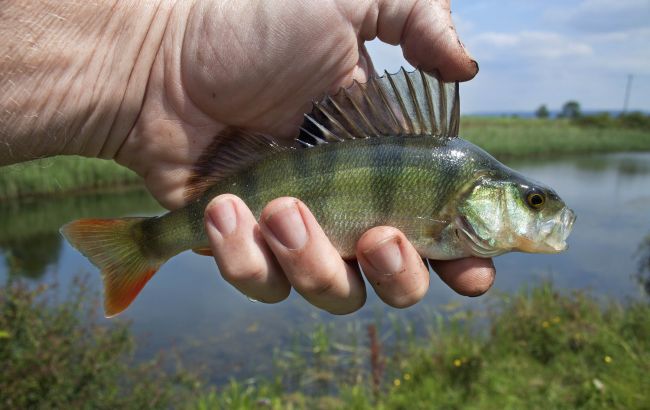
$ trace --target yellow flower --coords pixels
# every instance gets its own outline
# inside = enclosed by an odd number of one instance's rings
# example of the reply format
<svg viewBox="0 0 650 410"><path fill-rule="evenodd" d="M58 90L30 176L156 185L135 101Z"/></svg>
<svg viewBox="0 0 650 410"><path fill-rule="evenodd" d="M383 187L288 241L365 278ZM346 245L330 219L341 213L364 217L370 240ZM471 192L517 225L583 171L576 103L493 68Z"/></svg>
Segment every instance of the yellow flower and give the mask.
<svg viewBox="0 0 650 410"><path fill-rule="evenodd" d="M552 322L558 324L556 323L560 323L561 320L560 317L556 316L552 318Z"/></svg>
<svg viewBox="0 0 650 410"><path fill-rule="evenodd" d="M395 379L393 382L393 383L395 387L399 387L401 383L400 379Z"/></svg>
<svg viewBox="0 0 650 410"><path fill-rule="evenodd" d="M612 357L609 356L609 355L605 355L603 359L605 363L609 364L610 363L613 361Z"/></svg>
<svg viewBox="0 0 650 410"><path fill-rule="evenodd" d="M405 373L407 374L404 374L403 379L407 381L411 379L411 375L409 373Z"/></svg>
<svg viewBox="0 0 650 410"><path fill-rule="evenodd" d="M543 321L542 326L544 328L548 328L550 325L551 324L547 321Z"/></svg>
<svg viewBox="0 0 650 410"><path fill-rule="evenodd" d="M462 361L459 359L455 359L453 362L454 366L456 367L460 367L462 365Z"/></svg>

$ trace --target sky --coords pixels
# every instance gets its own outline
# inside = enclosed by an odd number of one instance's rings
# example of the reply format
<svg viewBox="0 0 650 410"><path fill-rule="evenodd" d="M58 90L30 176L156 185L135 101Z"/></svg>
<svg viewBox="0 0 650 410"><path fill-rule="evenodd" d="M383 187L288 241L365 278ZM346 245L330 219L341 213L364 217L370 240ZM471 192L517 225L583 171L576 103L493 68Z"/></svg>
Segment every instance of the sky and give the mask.
<svg viewBox="0 0 650 410"><path fill-rule="evenodd" d="M608 110L617 111L623 108L626 84L629 75L633 75L628 110L650 111L650 0L452 0L452 16L461 40L481 67L476 79L461 85L462 111L467 114L493 112L531 112L544 103L551 110L559 110L567 100L577 100L584 110ZM395 72L400 66L410 67L403 57L400 48L383 44L376 40L367 44L377 71Z"/></svg>

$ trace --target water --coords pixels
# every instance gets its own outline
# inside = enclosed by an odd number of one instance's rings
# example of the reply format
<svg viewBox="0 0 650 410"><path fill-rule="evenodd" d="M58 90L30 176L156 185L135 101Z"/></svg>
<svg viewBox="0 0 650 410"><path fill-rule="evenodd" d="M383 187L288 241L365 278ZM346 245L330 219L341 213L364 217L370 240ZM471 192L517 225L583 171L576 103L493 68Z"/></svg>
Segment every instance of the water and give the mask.
<svg viewBox="0 0 650 410"><path fill-rule="evenodd" d="M315 323L331 323L342 329L357 320L381 319L390 314L398 319L423 317L433 308L451 304L481 309L489 298L470 299L456 295L435 278L425 299L414 307L398 311L384 305L371 293L366 306L353 315L338 317L318 311L293 293L287 301L274 305L253 303L226 283L218 274L213 259L188 252L176 257L162 267L135 302L124 314L112 320L129 320L139 343L138 357L148 358L162 349L175 349L190 367L201 367L214 382L224 382L230 377L247 377L268 372L271 368L274 349L288 347L298 329L311 330ZM507 254L496 259L497 280L491 293L512 292L526 285L550 279L562 290L589 289L596 295L621 301L647 297L636 274L640 258L639 247L650 233L650 153L624 153L565 158L525 160L508 164L528 175L553 186L579 216L569 242L570 250L560 255ZM145 215L160 212L160 208L143 192L75 197L28 204L11 204L0 207L0 281L11 275L27 276L32 283L57 282L64 289L77 274L91 271L90 284L97 290L101 286L95 268L58 236L58 227L69 220L85 216Z"/></svg>

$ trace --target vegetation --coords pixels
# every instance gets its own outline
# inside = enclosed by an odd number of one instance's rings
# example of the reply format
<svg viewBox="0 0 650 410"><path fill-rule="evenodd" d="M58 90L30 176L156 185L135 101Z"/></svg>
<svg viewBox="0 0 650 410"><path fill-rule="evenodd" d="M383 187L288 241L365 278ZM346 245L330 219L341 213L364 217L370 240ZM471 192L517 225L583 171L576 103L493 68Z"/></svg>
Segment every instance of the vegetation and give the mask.
<svg viewBox="0 0 650 410"><path fill-rule="evenodd" d="M582 116L580 104L576 101L571 100L565 103L562 108L559 114L559 118L563 118L576 119Z"/></svg>
<svg viewBox="0 0 650 410"><path fill-rule="evenodd" d="M543 103L535 112L535 116L538 118L544 119L549 118L550 114L550 113L546 105L544 104Z"/></svg>
<svg viewBox="0 0 650 410"><path fill-rule="evenodd" d="M113 189L121 189L142 185L140 177L126 168L120 166L112 161L72 156L61 156L63 157L46 158L0 168L0 202L14 198L28 198L41 195L61 195L73 192Z"/></svg>
<svg viewBox="0 0 650 410"><path fill-rule="evenodd" d="M2 367L0 374L0 408L6 409L51 408L109 409L124 408L168 408L189 402L199 385L196 379L180 370L171 375L162 369L160 360L135 365L131 356L134 345L128 326L120 321L107 327L97 323L96 298L91 297L83 281L77 281L63 300L57 300L55 288L44 286L30 290L23 282L12 281L0 290L0 360Z"/></svg>
<svg viewBox="0 0 650 410"><path fill-rule="evenodd" d="M611 118L611 121L598 126L588 126L586 116L576 120L560 119L527 119L472 117L464 117L461 122L461 136L475 143L500 159L517 157L546 156L557 154L576 154L602 152L637 151L650 151L650 128L634 127L623 127L620 123L633 121L628 119Z"/></svg>
<svg viewBox="0 0 650 410"><path fill-rule="evenodd" d="M276 377L270 380L232 381L224 386L208 386L185 371L163 372L159 362L134 364L129 355L134 345L127 326L117 321L106 327L95 322L94 301L80 283L64 300L52 301L53 289L28 290L19 282L12 282L0 291L0 359L4 365L0 377L0 408L82 408L305 409L349 408L354 409L506 408L644 408L650 398L650 323L650 304L636 301L625 307L612 304L604 306L586 294L561 295L548 284L510 296L496 297L487 312L467 311L448 305L446 315L432 314L428 321L426 336L417 336L412 322L401 322L391 317L365 327L356 322L343 332L328 325L317 325L311 334L297 336L302 342L275 352Z"/></svg>

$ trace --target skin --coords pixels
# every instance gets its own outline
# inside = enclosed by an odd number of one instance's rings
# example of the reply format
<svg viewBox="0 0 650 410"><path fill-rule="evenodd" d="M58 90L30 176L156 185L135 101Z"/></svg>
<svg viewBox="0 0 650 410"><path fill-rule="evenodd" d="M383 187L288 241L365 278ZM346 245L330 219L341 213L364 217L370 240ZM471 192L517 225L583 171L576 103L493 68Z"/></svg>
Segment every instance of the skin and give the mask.
<svg viewBox="0 0 650 410"><path fill-rule="evenodd" d="M228 126L243 127L285 138L293 136L310 101L357 80L365 81L374 70L363 43L376 37L389 44L400 44L409 63L427 71L438 70L446 81L467 81L475 76L479 68L460 43L451 20L448 0L282 1L164 0L141 2L113 1L85 2L53 1L7 1L2 12L0 59L0 146L0 165L59 154L73 154L113 159L141 175L151 193L170 210L183 204L183 193L192 166L205 147ZM279 198L267 204L258 222L240 199L232 195L220 195L206 208L206 227L215 259L224 278L247 296L272 304L285 298L292 287L315 306L340 315L362 307L367 293L356 263L341 259L306 206L295 198ZM372 286L385 303L398 307L411 306L423 297L429 285L428 269L402 233L392 227L376 227L366 232L357 244L357 259ZM491 260L470 258L461 260L430 263L445 283L463 295L480 296L493 284L495 272Z"/></svg>

